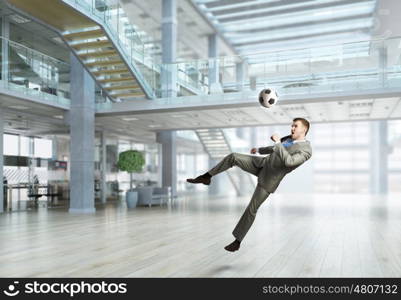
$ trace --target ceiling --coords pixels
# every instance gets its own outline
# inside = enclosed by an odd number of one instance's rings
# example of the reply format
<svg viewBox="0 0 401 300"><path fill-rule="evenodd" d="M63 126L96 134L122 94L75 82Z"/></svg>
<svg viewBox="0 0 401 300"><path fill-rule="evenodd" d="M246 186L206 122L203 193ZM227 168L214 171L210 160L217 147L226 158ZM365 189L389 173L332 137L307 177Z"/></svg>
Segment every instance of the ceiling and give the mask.
<svg viewBox="0 0 401 300"><path fill-rule="evenodd" d="M374 24L374 14L377 0L192 0L218 31L235 49L238 54L245 55L261 52L317 46L335 41L341 43L352 41L365 40L369 38Z"/></svg>
<svg viewBox="0 0 401 300"><path fill-rule="evenodd" d="M67 128L64 123L63 119L65 111L64 109L54 107L5 95L0 95L0 109L4 111L4 127L6 132L26 135L30 135L35 132L39 132L53 130L57 131L60 130L66 130Z"/></svg>
<svg viewBox="0 0 401 300"><path fill-rule="evenodd" d="M208 57L208 35L215 33L215 28L209 22L209 21L200 14L195 5L190 0L177 0L177 61L197 59L204 59ZM149 0L145 1L133 0L122 0L121 3L131 23L138 27L149 53L157 57L161 57L161 27L162 15L161 0ZM220 48L220 56L234 55L234 51L224 40L220 40L219 46Z"/></svg>
<svg viewBox="0 0 401 300"><path fill-rule="evenodd" d="M287 124L291 122L294 117L304 117L308 119L313 123L324 122L356 121L361 120L394 119L401 119L401 97L363 99L340 101L314 102L313 101L294 104L286 104L278 105L270 109L266 109L261 107L257 104L239 108L204 109L194 110L189 107L187 111L173 112L143 113L138 114L105 116L97 115L97 122L107 128L121 128L122 131L128 130L133 132L137 130L142 131L179 130L203 128L222 128L256 126Z"/></svg>

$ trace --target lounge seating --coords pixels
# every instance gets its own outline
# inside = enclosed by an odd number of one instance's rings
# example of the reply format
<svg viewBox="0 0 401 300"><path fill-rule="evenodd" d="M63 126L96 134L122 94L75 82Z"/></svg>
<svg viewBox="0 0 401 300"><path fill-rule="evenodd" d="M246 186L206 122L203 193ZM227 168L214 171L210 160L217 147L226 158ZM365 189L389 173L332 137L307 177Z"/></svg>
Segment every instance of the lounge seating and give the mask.
<svg viewBox="0 0 401 300"><path fill-rule="evenodd" d="M153 205L162 205L163 203L167 203L170 198L170 187L139 187L134 190L138 192L138 206L143 206L145 205L150 207Z"/></svg>

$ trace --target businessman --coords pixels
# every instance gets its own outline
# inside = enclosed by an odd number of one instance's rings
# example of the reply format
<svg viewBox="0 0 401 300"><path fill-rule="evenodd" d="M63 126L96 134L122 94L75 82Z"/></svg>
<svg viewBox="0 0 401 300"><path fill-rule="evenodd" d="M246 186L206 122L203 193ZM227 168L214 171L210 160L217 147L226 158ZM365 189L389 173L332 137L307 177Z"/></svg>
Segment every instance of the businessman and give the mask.
<svg viewBox="0 0 401 300"><path fill-rule="evenodd" d="M238 166L243 170L252 174L258 177L258 184L246 209L232 233L235 238L233 242L225 247L226 250L232 252L237 251L240 247L241 242L252 225L256 216L257 211L261 204L266 200L270 193L274 193L284 176L308 160L312 155L311 143L305 139L310 127L310 123L305 118L295 118L292 123L291 130L291 134L280 139L276 133L270 137L275 144L272 146L251 149L251 154L259 153L268 155L263 157L234 153L228 155L213 168L204 174L192 179L187 179L188 183L210 185L212 177L234 166Z"/></svg>

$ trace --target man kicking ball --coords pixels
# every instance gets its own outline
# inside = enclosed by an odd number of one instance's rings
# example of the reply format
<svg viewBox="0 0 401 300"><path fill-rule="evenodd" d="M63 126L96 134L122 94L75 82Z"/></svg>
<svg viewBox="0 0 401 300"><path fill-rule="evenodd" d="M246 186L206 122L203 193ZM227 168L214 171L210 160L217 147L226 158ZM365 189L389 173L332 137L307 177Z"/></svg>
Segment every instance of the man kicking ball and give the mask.
<svg viewBox="0 0 401 300"><path fill-rule="evenodd" d="M257 211L261 204L266 200L270 193L274 193L284 176L308 160L312 155L311 143L304 138L308 132L310 125L306 119L302 118L294 118L291 128L291 135L285 137L281 139L275 134L270 137L276 144L273 146L251 149L251 154L259 153L268 155L263 157L234 153L228 155L213 168L204 174L193 179L187 179L187 182L196 184L201 183L206 185L210 185L212 177L234 166L238 166L243 170L252 174L258 177L258 183L248 206L233 231L234 241L224 248L228 251L233 252L239 249L241 242L252 225L256 216Z"/></svg>

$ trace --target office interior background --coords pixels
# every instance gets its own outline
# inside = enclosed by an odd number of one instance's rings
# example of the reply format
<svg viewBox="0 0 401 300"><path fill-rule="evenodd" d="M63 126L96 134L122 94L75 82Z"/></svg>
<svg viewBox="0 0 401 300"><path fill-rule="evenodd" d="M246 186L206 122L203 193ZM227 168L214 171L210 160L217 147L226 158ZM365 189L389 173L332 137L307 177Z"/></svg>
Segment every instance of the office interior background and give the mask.
<svg viewBox="0 0 401 300"><path fill-rule="evenodd" d="M3 178L0 211L3 268L0 276L173 276L239 277L266 276L401 276L401 258L399 241L401 177L401 2L394 0L245 0L80 0L0 0L1 26L0 139L0 174ZM252 194L257 179L236 169L213 178L211 186L190 185L185 180L204 173L230 152L249 153L250 148L271 145L271 134L288 135L294 117L305 117L312 123L307 138L312 144L313 158L288 175L263 205L243 247L234 259L224 252L223 246L232 239L230 234ZM142 171L130 174L116 168L120 152L136 149L144 154L145 165ZM277 89L280 103L269 109L261 108L256 98L260 90L268 87ZM126 196L133 181L139 204L133 208L127 207ZM84 245L80 253L76 243ZM183 256L186 262L177 265Z"/></svg>

